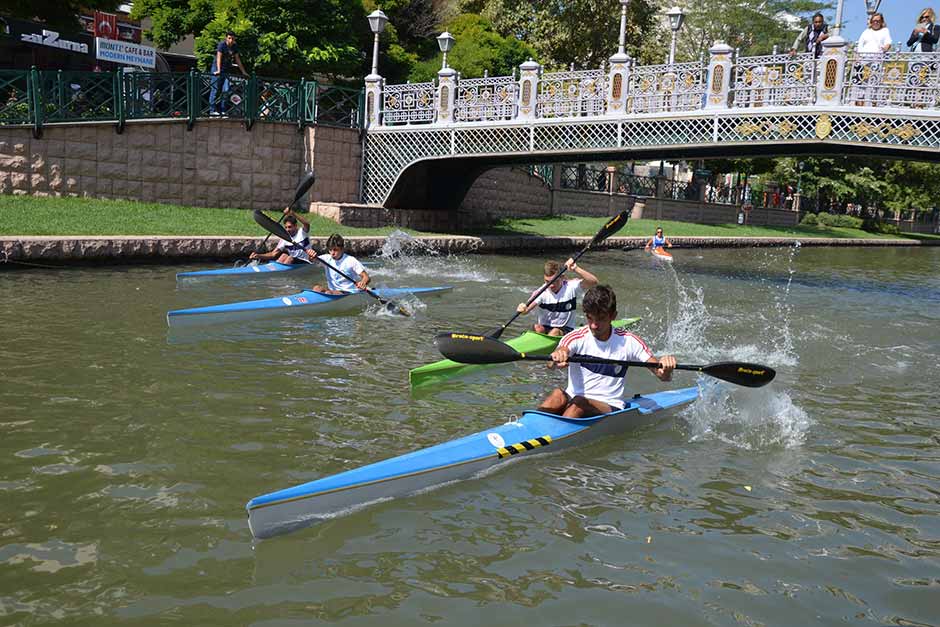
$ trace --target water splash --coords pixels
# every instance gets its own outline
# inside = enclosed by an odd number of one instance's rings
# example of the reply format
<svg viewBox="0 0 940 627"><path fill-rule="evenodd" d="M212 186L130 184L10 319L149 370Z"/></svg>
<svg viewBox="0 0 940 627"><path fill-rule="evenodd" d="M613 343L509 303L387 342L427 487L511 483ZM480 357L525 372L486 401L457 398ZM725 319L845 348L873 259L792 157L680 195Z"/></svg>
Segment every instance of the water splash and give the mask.
<svg viewBox="0 0 940 627"><path fill-rule="evenodd" d="M436 281L466 281L486 283L495 281L498 277L495 273L483 270L467 255L458 256L443 254L432 246L400 230L395 230L387 237L385 243L375 256L384 262L381 266L369 272L375 276L416 277L423 277L433 276Z"/></svg>
<svg viewBox="0 0 940 627"><path fill-rule="evenodd" d="M662 352L680 355L684 361L708 362L729 360L762 363L775 368L797 366L799 361L794 347L790 323L793 312L789 301L790 287L799 246L795 246L788 253L789 281L782 287L778 284L766 286L767 297L772 303L761 316L760 326L766 331L756 335L739 332L733 310L723 314L711 314L706 306L704 290L687 277L681 277L671 266L665 270L671 276L676 296L674 300L666 298L666 328L657 344L663 346ZM778 383L759 389L743 388L702 376L699 382L701 398L682 414L689 424L691 442L714 438L737 447L752 450L779 446L789 448L801 445L812 423L806 412L795 404L787 391ZM779 255L769 255L760 264L764 269L779 265ZM741 343L746 336L748 343Z"/></svg>

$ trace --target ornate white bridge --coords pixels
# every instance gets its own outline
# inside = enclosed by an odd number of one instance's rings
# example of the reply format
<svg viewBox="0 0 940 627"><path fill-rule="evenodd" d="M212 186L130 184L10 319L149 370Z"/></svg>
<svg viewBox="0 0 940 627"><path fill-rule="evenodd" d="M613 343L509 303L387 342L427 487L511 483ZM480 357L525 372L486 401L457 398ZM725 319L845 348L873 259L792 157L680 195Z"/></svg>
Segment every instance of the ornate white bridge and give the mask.
<svg viewBox="0 0 940 627"><path fill-rule="evenodd" d="M718 41L710 50L709 62L637 67L623 52L614 55L605 69L546 73L532 60L521 65L519 75L460 80L452 68L441 69L435 82L386 86L377 74L366 78L366 133L363 164L362 201L389 207L446 209L457 207L474 179L489 167L514 163L620 160L643 158L735 157L753 155L832 154L872 154L927 160L940 160L940 55L929 53L848 54L845 41L837 35L826 41L819 60L811 54L736 57L730 47Z"/></svg>

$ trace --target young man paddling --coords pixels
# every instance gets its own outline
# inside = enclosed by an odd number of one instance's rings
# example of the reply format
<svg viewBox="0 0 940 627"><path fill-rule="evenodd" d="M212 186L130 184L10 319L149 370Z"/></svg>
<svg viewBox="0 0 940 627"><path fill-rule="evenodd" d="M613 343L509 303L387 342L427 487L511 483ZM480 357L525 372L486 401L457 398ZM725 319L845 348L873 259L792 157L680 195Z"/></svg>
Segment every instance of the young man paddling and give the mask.
<svg viewBox="0 0 940 627"><path fill-rule="evenodd" d="M327 248L329 252L318 256L320 259L347 275L358 278L356 284L347 279L331 268L325 268L327 282L327 286L315 285L313 290L318 292L337 295L352 292L357 289L364 290L370 282L370 278L361 263L354 257L345 253L345 243L343 237L338 234L332 234L327 241ZM318 254L312 249L306 252L311 260Z"/></svg>
<svg viewBox="0 0 940 627"><path fill-rule="evenodd" d="M561 277L551 281L561 268L556 261L547 261L544 266L544 281L553 283L530 304L520 303L517 308L518 312L524 314L538 308L538 320L533 326L533 331L558 337L573 330L575 314L577 307L577 290L587 290L597 285L598 281L596 276L577 265L571 257L565 263L565 267L570 271L574 272L581 278L568 280Z"/></svg>
<svg viewBox="0 0 940 627"><path fill-rule="evenodd" d="M549 413L576 418L598 415L625 408L623 397L627 367L609 364L581 364L568 362L569 357L575 355L593 356L616 360L649 362L649 370L662 381L670 381L676 362L674 356L655 357L641 338L623 329L615 329L611 325L617 314L616 295L609 286L601 285L590 288L584 297L582 307L589 325L567 334L553 353L551 364L568 368L568 384L565 390L557 388L548 395L538 409Z"/></svg>
<svg viewBox="0 0 940 627"><path fill-rule="evenodd" d="M279 240L275 248L266 253L251 253L250 260L268 260L276 258L277 262L284 264L301 263L305 262L305 258L310 248L308 235L311 224L289 207L284 210L284 227L291 236L293 242L289 243L283 240ZM298 228L298 221L303 226Z"/></svg>

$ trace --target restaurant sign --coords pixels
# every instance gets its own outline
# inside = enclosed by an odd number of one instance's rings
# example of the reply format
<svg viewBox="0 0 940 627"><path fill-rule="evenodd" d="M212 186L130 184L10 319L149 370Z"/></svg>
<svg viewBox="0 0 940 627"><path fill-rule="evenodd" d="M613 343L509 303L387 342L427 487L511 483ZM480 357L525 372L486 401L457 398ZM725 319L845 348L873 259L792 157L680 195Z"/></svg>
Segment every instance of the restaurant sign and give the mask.
<svg viewBox="0 0 940 627"><path fill-rule="evenodd" d="M96 58L100 60L109 61L122 64L139 66L154 69L156 64L156 50L152 47L108 38L96 37Z"/></svg>
<svg viewBox="0 0 940 627"><path fill-rule="evenodd" d="M50 47L85 54L89 52L88 45L86 44L59 38L59 33L54 31L43 29L41 34L37 33L25 33L21 34L21 41L28 43Z"/></svg>

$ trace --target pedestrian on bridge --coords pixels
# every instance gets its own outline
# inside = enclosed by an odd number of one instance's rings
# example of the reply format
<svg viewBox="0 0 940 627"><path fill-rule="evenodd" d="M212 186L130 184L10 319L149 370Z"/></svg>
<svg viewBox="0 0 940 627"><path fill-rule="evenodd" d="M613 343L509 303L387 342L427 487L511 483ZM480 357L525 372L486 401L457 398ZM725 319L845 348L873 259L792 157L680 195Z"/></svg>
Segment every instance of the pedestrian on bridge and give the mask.
<svg viewBox="0 0 940 627"><path fill-rule="evenodd" d="M227 94L229 90L229 81L227 77L237 66L243 76L248 76L240 58L234 32L229 31L226 35L224 40L218 43L211 67L211 72L213 76L210 89L210 116L216 116L225 115L227 108Z"/></svg>
<svg viewBox="0 0 940 627"><path fill-rule="evenodd" d="M813 15L811 24L801 31L795 40L791 48L790 53L792 56L798 53L812 52L815 58L821 57L822 47L822 42L829 38L828 26L825 22L822 14L818 12Z"/></svg>
<svg viewBox="0 0 940 627"><path fill-rule="evenodd" d="M936 44L940 41L940 26L935 24L936 18L933 8L926 8L920 13L917 24L912 32L907 44L910 48L911 52L933 52Z"/></svg>

